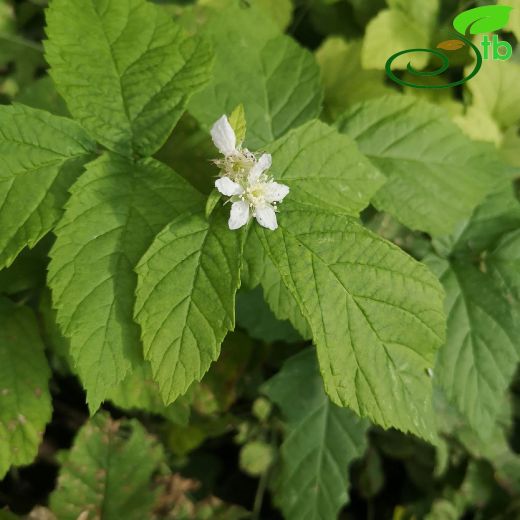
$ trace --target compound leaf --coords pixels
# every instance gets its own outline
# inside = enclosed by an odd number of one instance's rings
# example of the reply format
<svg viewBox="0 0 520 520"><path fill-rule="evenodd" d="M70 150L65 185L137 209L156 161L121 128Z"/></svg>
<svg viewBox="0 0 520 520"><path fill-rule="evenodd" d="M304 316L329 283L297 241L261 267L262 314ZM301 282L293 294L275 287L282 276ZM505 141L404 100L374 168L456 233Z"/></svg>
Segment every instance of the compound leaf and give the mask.
<svg viewBox="0 0 520 520"><path fill-rule="evenodd" d="M87 171L72 188L72 195L66 207L65 215L56 231L57 239L51 251L48 281L53 293L53 302L57 310L57 319L65 335L71 338L71 355L75 362L77 371L87 391L87 399L91 410L96 410L112 388L125 377L133 364L141 362L141 347L139 341L139 330L132 317L136 276L133 269L156 235L166 224L180 213L203 201L187 182L167 167L151 159L145 159L135 162L114 154L106 154L88 166Z"/></svg>
<svg viewBox="0 0 520 520"><path fill-rule="evenodd" d="M160 148L183 113L189 97L209 81L212 57L209 47L198 39L187 36L171 18L157 6L143 0L53 0L47 12L47 27L46 58L51 66L50 72L72 115L101 143L112 150L127 155L151 155Z"/></svg>

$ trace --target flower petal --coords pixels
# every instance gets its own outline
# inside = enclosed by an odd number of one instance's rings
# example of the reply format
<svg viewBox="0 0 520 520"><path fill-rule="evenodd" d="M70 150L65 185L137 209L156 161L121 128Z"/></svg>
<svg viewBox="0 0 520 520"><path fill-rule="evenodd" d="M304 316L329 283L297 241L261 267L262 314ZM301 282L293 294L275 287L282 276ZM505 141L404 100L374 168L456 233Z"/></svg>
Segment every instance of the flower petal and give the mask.
<svg viewBox="0 0 520 520"><path fill-rule="evenodd" d="M231 207L230 217L228 223L229 228L232 230L238 229L248 223L249 217L249 204L243 200L238 202L234 202Z"/></svg>
<svg viewBox="0 0 520 520"><path fill-rule="evenodd" d="M275 182L269 182L265 189L265 200L270 203L275 202L281 202L290 191L288 186L286 185Z"/></svg>
<svg viewBox="0 0 520 520"><path fill-rule="evenodd" d="M233 181L227 177L221 177L215 181L215 186L220 193L224 195L229 196L240 195L244 193L244 189L237 183Z"/></svg>
<svg viewBox="0 0 520 520"><path fill-rule="evenodd" d="M214 144L224 156L228 156L233 155L236 150L236 136L234 131L230 124L226 115L224 115L217 121L216 121L211 130L211 136Z"/></svg>
<svg viewBox="0 0 520 520"><path fill-rule="evenodd" d="M276 214L274 210L271 206L266 204L261 206L256 207L255 216L258 223L262 226L268 229L274 230L278 228Z"/></svg>
<svg viewBox="0 0 520 520"><path fill-rule="evenodd" d="M261 174L270 168L272 163L272 158L271 154L263 154L250 170L248 178L248 182L253 185L257 181Z"/></svg>

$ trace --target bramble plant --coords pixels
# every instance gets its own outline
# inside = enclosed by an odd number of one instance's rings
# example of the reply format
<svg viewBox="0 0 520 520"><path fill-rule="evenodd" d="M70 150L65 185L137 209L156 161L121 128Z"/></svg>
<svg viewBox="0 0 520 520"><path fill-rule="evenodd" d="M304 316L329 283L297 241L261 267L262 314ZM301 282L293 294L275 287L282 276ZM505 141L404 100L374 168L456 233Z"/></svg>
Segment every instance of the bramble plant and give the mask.
<svg viewBox="0 0 520 520"><path fill-rule="evenodd" d="M300 2L212 0L154 3L143 0L51 0L45 11L44 55L49 75L27 81L13 76L17 91L0 110L0 475L16 482L18 469L42 457L58 413L64 413L61 397L70 384L80 396L71 417L75 438L61 465L55 489L36 500L59 519L234 518L337 519L351 496L367 503L368 518L460 518L469 511L481 518L514 518L520 511L520 462L514 450L515 373L520 354L520 207L514 183L520 172L518 88L520 66L514 61L490 60L466 86L463 104L456 89L426 94L385 82L385 64L394 51L428 45L436 32L451 24L459 2L322 0L306 7ZM259 481L252 500L216 490L214 460L208 439L227 439L231 431L239 448L238 470ZM385 478L384 456L402 461L421 497L402 493L389 505L376 503ZM504 18L516 2L501 2L501 20L459 16L454 26L475 34L504 27L520 37L519 17ZM463 67L474 68L466 46L443 42L460 64L443 85L462 84ZM314 53L304 47L298 20L311 24L321 46ZM352 14L351 27L336 27L333 19ZM406 86L406 62L392 64ZM419 55L417 71L429 66ZM27 512L7 501L17 513Z"/></svg>

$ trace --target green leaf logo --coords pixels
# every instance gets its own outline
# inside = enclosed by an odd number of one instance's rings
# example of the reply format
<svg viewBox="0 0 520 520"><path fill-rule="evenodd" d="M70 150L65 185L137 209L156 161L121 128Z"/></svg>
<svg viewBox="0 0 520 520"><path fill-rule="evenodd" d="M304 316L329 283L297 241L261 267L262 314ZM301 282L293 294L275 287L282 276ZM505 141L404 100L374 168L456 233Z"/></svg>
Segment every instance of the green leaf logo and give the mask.
<svg viewBox="0 0 520 520"><path fill-rule="evenodd" d="M470 34L477 34L497 31L507 25L512 7L506 6L491 5L476 8L463 12L456 17L453 22L453 26L460 34L465 35L469 31Z"/></svg>

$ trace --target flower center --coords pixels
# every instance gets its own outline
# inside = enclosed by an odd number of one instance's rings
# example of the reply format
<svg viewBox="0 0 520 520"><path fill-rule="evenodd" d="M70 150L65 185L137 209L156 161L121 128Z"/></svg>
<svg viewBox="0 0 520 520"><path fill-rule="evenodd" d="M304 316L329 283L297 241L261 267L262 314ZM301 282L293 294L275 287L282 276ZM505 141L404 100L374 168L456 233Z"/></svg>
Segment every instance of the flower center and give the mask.
<svg viewBox="0 0 520 520"><path fill-rule="evenodd" d="M262 204L264 202L265 192L265 188L263 184L258 183L248 188L247 193L250 202L254 205Z"/></svg>

